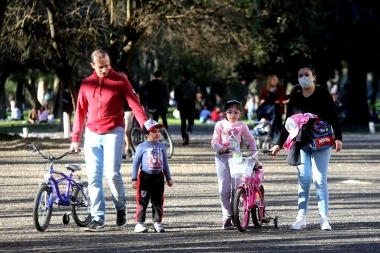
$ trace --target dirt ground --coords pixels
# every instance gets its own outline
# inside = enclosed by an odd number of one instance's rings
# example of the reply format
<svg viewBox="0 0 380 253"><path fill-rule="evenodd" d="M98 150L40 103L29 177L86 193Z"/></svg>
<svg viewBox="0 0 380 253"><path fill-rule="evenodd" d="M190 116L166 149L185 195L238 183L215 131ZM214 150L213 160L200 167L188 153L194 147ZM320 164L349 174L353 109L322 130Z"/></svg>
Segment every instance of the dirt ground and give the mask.
<svg viewBox="0 0 380 253"><path fill-rule="evenodd" d="M265 224L259 229L254 228L252 222L246 232L242 233L236 230L228 231L221 230L222 221L214 161L214 153L210 146L209 136L194 138L189 146L181 147L179 138L175 139L174 155L169 161L174 183L172 188L166 187L164 210L165 214L163 222L167 231L161 234L154 233L149 211L147 217L148 234L134 234L134 224L135 201L130 178L131 160L124 160L122 168L128 199L128 224L120 230L115 225L116 215L107 189L107 202L106 231L99 233L86 233L72 221L67 225L62 224L62 215L69 210L54 209L49 228L44 232L38 232L34 226L32 216L33 200L44 174L45 162L35 154L26 150L27 143L36 143L43 151L56 155L64 153L69 148L69 140L59 139L10 140L1 142L0 155L1 172L0 183L0 252L69 252L73 251L88 252L307 252L380 252L380 187L378 183L380 167L380 135L350 135L344 137L342 152L332 155L329 171L330 205L330 221L333 231L320 231L314 187L312 187L307 228L300 231L292 231L287 228L294 221L297 211L297 177L295 167L285 165L286 152L282 151L277 158L261 157L264 164L267 211L270 216L280 216L280 228L275 228L273 221ZM57 169L67 163L80 163L84 169L83 155L66 158L57 163ZM79 174L85 181L86 175L82 170Z"/></svg>

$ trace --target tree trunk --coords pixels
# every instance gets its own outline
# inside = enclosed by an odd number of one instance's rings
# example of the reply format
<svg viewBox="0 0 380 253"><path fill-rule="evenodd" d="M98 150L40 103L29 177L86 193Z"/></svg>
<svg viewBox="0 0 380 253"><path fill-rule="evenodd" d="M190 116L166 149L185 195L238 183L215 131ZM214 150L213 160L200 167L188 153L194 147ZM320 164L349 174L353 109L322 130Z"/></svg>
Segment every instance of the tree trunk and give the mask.
<svg viewBox="0 0 380 253"><path fill-rule="evenodd" d="M39 109L41 106L40 102L38 100L37 95L37 91L35 87L36 80L32 77L32 78L28 80L25 84L25 88L26 88L29 94L28 98L28 102L32 105L33 108Z"/></svg>
<svg viewBox="0 0 380 253"><path fill-rule="evenodd" d="M6 112L7 106L7 97L5 93L5 83L8 77L10 76L11 72L11 68L4 68L3 70L2 68L2 73L0 76L0 119L6 119L7 117L7 110Z"/></svg>
<svg viewBox="0 0 380 253"><path fill-rule="evenodd" d="M109 49L110 63L112 67L114 70L118 67L117 62L118 56L117 41L117 37L115 29L115 17L114 13L115 13L114 7L114 3L113 1L109 1L107 6L106 7L106 11L108 12L109 20L109 34L110 38L109 42L110 44Z"/></svg>
<svg viewBox="0 0 380 253"><path fill-rule="evenodd" d="M145 31L145 28L144 30L136 31L136 29L127 24L127 25L124 29L124 33L122 46L122 50L121 59L120 57L119 65L128 67L130 71L131 67L131 62L133 54L133 51L135 44L140 38Z"/></svg>
<svg viewBox="0 0 380 253"><path fill-rule="evenodd" d="M375 106L377 100L377 96L379 91L380 72L379 65L378 67L377 65L372 74L373 74L372 87L370 97L369 96L370 102L370 106L373 107Z"/></svg>
<svg viewBox="0 0 380 253"><path fill-rule="evenodd" d="M50 114L54 114L54 118L58 118L63 114L59 114L59 107L60 103L62 103L60 95L61 85L60 79L59 79L57 75L54 78L53 91L53 95L51 103Z"/></svg>
<svg viewBox="0 0 380 253"><path fill-rule="evenodd" d="M16 90L16 103L17 107L21 110L22 114L21 119L24 120L23 115L25 100L23 92L24 86L25 81L23 79L19 79L21 80L18 80Z"/></svg>
<svg viewBox="0 0 380 253"><path fill-rule="evenodd" d="M44 103L44 96L46 92L47 89L46 86L44 79L40 78L37 85L37 98L40 104L43 105Z"/></svg>
<svg viewBox="0 0 380 253"><path fill-rule="evenodd" d="M7 97L5 93L5 79L4 81L2 77L0 80L0 119L6 119L7 117L7 105L6 100L7 102Z"/></svg>

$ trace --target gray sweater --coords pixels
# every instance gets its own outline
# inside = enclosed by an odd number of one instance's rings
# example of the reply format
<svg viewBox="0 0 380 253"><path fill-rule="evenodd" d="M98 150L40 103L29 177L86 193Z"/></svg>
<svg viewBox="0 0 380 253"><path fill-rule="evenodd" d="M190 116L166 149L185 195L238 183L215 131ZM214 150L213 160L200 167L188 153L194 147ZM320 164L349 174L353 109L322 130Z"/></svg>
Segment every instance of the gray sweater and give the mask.
<svg viewBox="0 0 380 253"><path fill-rule="evenodd" d="M166 148L164 144L160 142L155 142L145 141L138 145L135 154L132 166L132 181L137 181L138 174L138 170L140 169L149 174L158 174L163 171L167 180L171 180L171 176L168 163L167 157Z"/></svg>

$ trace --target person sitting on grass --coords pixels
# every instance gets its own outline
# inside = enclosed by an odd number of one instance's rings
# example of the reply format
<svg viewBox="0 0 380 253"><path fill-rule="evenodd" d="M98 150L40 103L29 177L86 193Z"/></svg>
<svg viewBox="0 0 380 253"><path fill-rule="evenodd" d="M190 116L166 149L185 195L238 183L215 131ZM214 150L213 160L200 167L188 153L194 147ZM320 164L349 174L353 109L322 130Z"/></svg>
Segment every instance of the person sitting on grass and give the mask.
<svg viewBox="0 0 380 253"><path fill-rule="evenodd" d="M37 108L34 107L33 109L32 107L32 111L31 109L28 115L28 122L33 124L38 122L38 115Z"/></svg>
<svg viewBox="0 0 380 253"><path fill-rule="evenodd" d="M49 115L47 111L43 105L40 110L38 112L38 118L39 122L48 122L48 117Z"/></svg>
<svg viewBox="0 0 380 253"><path fill-rule="evenodd" d="M21 120L22 116L22 112L21 111L18 107L16 103L13 109L12 108L11 116L11 120Z"/></svg>
<svg viewBox="0 0 380 253"><path fill-rule="evenodd" d="M208 110L207 106L204 106L203 110L201 110L199 117L200 122L203 123L207 123L211 118L211 112L212 111Z"/></svg>

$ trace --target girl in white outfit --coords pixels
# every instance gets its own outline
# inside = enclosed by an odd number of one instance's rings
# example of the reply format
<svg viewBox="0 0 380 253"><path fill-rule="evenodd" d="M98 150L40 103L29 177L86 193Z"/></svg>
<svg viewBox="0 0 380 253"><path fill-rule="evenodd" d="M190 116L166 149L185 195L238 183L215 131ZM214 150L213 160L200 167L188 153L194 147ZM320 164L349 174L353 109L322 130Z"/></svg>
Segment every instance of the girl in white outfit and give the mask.
<svg viewBox="0 0 380 253"><path fill-rule="evenodd" d="M213 137L211 141L211 145L217 152L215 158L216 169L222 210L223 220L222 229L228 230L229 229L233 229L232 217L233 213L232 207L232 203L236 188L240 185L241 180L237 179L231 179L228 160L234 153L240 153L240 145L243 137L247 140L252 154L256 151L256 142L247 125L239 120L241 113L241 104L235 100L231 100L225 103L224 112L225 119L217 122L214 129ZM227 150L233 150L233 152L225 153ZM256 156L256 163L258 161Z"/></svg>

